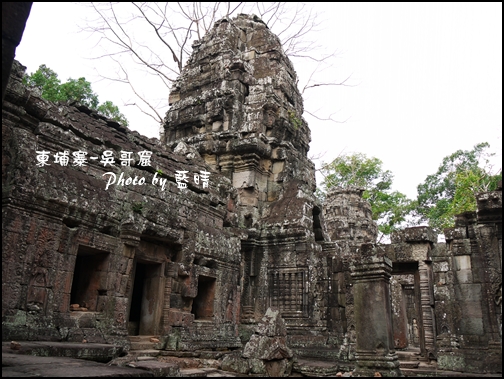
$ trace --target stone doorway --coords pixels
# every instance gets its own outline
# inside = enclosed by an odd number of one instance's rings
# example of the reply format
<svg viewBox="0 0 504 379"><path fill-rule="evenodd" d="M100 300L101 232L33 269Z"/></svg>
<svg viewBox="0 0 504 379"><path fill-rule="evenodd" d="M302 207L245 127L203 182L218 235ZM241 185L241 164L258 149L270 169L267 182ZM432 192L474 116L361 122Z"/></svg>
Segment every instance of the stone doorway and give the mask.
<svg viewBox="0 0 504 379"><path fill-rule="evenodd" d="M132 278L133 284L130 297L130 305L128 323L128 335L155 335L159 333L162 305L160 289L164 288L162 281L162 271L161 273L162 264L153 262L135 261L134 274Z"/></svg>
<svg viewBox="0 0 504 379"><path fill-rule="evenodd" d="M394 348L400 350L423 348L424 343L423 338L423 324L420 310L421 304L420 298L421 298L419 282L418 262L404 262L398 263L394 262L391 283L392 311L392 317Z"/></svg>
<svg viewBox="0 0 504 379"><path fill-rule="evenodd" d="M428 360L435 359L436 355L435 337L436 325L435 326L432 262L428 260L393 262L392 277L390 282L391 288L393 337L394 347L398 352L402 350L403 357L413 354L418 359Z"/></svg>

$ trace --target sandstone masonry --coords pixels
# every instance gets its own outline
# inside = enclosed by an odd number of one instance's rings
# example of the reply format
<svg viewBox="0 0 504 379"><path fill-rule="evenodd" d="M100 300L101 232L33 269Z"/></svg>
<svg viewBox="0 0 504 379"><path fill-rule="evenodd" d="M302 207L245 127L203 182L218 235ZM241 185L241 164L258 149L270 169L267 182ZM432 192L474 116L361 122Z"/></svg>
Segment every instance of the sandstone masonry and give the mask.
<svg viewBox="0 0 504 379"><path fill-rule="evenodd" d="M400 354L415 353L430 368L474 372L502 372L502 190L477 195L478 211L458 216L455 228L445 231L447 244L437 243L437 238L428 227L408 228L393 235L391 245L376 244L376 224L372 221L369 204L362 199L362 189L331 189L323 207L315 197L314 165L307 157L310 138L294 70L278 39L257 16L240 15L234 19L221 19L202 40L194 42L192 55L170 94L170 104L160 140L148 139L78 104L53 104L21 84L24 68L14 62L2 110L2 340L97 342L131 347L134 336L155 336L155 348L166 355L237 350L225 358L226 367L242 373L290 374L294 358L331 361L343 370L357 369L355 374L401 375ZM86 166L61 165L53 161L55 153L88 152ZM111 151L117 163L105 167L101 162L103 152ZM124 151L133 153L132 165L122 166L118 159ZM150 165L141 165L138 152L151 151ZM40 164L40 152L49 152L48 164ZM187 175L187 188L180 188L181 171ZM106 189L111 173L118 179ZM209 177L208 188L200 181L204 174ZM266 332L270 321L275 332Z"/></svg>

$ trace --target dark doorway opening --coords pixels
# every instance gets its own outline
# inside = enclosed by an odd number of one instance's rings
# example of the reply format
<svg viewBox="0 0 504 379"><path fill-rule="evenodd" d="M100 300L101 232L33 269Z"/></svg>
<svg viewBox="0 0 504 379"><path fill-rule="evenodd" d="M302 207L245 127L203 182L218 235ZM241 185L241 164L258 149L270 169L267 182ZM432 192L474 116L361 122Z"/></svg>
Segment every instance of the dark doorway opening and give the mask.
<svg viewBox="0 0 504 379"><path fill-rule="evenodd" d="M198 278L198 287L197 296L194 298L191 311L194 315L196 320L204 321L205 320L212 320L214 313L214 303L216 278L208 277L200 275Z"/></svg>
<svg viewBox="0 0 504 379"><path fill-rule="evenodd" d="M76 259L70 297L71 310L78 310L97 311L97 307L100 295L106 294L107 263L108 253L84 247L79 247Z"/></svg>
<svg viewBox="0 0 504 379"><path fill-rule="evenodd" d="M128 335L154 335L158 333L160 312L160 300L163 287L160 269L162 264L150 263L145 263L136 261L133 282L133 286L130 299L130 306L128 322Z"/></svg>
<svg viewBox="0 0 504 379"><path fill-rule="evenodd" d="M145 278L146 265L137 262L132 294L131 299L131 305L130 309L129 322L135 324L134 327L133 334L137 335L139 331L139 327L141 316L141 311L143 291L144 284Z"/></svg>

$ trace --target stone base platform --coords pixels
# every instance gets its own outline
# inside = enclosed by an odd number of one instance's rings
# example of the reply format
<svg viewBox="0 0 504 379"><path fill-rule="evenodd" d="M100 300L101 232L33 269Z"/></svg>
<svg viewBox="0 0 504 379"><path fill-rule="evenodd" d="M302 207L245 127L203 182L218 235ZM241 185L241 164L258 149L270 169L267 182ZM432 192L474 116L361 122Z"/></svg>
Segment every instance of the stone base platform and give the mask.
<svg viewBox="0 0 504 379"><path fill-rule="evenodd" d="M46 357L2 352L2 377L150 377L155 376L151 372L133 368L112 366L107 366L105 363L95 362L89 360L63 357Z"/></svg>
<svg viewBox="0 0 504 379"><path fill-rule="evenodd" d="M21 341L17 342L2 342L2 354L6 353L28 355L47 357L60 357L84 359L99 362L108 362L114 358L125 355L127 352L120 346L108 344L86 343L64 342L40 341Z"/></svg>

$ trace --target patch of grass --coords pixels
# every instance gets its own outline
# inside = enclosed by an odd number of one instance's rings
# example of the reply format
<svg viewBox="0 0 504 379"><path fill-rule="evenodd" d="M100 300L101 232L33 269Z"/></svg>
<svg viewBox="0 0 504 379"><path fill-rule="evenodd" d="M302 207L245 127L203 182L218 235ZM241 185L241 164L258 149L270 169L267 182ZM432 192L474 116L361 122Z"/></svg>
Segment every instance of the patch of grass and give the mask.
<svg viewBox="0 0 504 379"><path fill-rule="evenodd" d="M144 204L145 203L140 202L136 202L131 205L132 210L136 213L140 213L141 214Z"/></svg>
<svg viewBox="0 0 504 379"><path fill-rule="evenodd" d="M293 110L289 110L288 113L289 120L290 122L296 130L300 127L301 127L302 123L301 119L296 116L296 112Z"/></svg>

